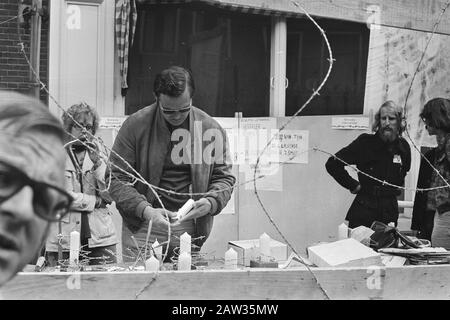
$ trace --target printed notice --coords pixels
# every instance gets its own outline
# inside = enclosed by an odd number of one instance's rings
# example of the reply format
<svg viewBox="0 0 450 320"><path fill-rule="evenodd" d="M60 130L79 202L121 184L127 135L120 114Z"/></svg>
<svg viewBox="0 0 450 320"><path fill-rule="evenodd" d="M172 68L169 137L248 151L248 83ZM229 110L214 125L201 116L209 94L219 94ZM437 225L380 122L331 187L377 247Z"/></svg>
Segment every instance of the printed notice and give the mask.
<svg viewBox="0 0 450 320"><path fill-rule="evenodd" d="M276 129L277 125L276 118L270 117L264 117L260 118L241 118L240 121L238 151L238 164L255 164L258 158L260 162L265 164L273 162L278 162L278 151L272 148L273 144L266 146L272 137L278 130ZM243 170L243 166L239 169Z"/></svg>
<svg viewBox="0 0 450 320"><path fill-rule="evenodd" d="M214 118L226 132L232 164L238 164L239 150L238 151L239 137L239 129L238 118L215 117Z"/></svg>
<svg viewBox="0 0 450 320"><path fill-rule="evenodd" d="M101 117L99 125L99 128L104 129L115 129L119 130L126 119L127 117L125 116L123 117Z"/></svg>
<svg viewBox="0 0 450 320"><path fill-rule="evenodd" d="M226 132L227 136L232 163L233 165L237 164L238 154L238 131L239 133L238 126L238 118L214 117L214 118ZM230 199L225 207L221 212L221 214L235 214L235 189L233 189ZM235 172L232 173L236 176L238 174Z"/></svg>
<svg viewBox="0 0 450 320"><path fill-rule="evenodd" d="M368 130L369 128L369 117L333 117L332 120L332 129L355 130Z"/></svg>

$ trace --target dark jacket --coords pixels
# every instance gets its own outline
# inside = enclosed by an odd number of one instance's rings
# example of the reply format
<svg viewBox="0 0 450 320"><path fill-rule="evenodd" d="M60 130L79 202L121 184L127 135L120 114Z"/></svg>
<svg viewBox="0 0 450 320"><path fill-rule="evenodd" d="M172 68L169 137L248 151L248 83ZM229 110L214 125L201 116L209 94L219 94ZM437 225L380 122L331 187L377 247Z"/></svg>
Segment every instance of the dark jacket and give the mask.
<svg viewBox="0 0 450 320"><path fill-rule="evenodd" d="M111 162L116 166L112 166L110 194L123 218L125 224L134 234L140 229L143 223L142 214L145 208L153 203L156 197L147 185L140 182L129 184L134 181L117 166L128 172L137 171L141 177L151 184L158 187L166 154L169 149L171 134L159 109L154 104L140 110L127 118L120 130L115 140L110 157ZM200 109L192 107L189 117L192 159L195 159L194 152L199 152L201 158L200 161L191 161L192 193L204 193L217 190L222 190L206 196L213 199L212 213L196 219L196 233L193 237L205 237L197 244L201 245L207 238L211 231L213 223L213 216L219 213L229 201L236 178L231 173L231 162L225 132L215 120ZM215 149L207 148L211 143L210 137L204 139L203 135L207 129L218 129L212 132L220 132L224 142L219 154L211 155ZM131 165L132 169L123 162L114 152L118 154ZM195 201L203 196L193 196Z"/></svg>
<svg viewBox="0 0 450 320"><path fill-rule="evenodd" d="M423 239L427 239L431 241L431 236L433 228L435 211L427 209L428 192L421 192L417 191L415 195L414 202L411 225L411 229L419 232L419 237ZM421 160L417 185L417 189L425 189L430 187L433 169L423 158ZM423 154L432 165L435 161L436 153L436 147Z"/></svg>
<svg viewBox="0 0 450 320"><path fill-rule="evenodd" d="M350 191L355 190L359 183L361 188L348 211L346 218L352 227L363 225L370 227L373 221L378 221L386 223L398 221L398 209L397 196L401 194L400 190L377 181L361 173L358 173L358 181L352 178L345 169L346 165L337 159L338 157L349 165L355 165L361 171L380 180L394 185L403 186L405 176L410 169L411 161L411 154L409 144L401 137L394 142L389 144L384 142L377 134L362 134L349 145L336 153L334 157L330 157L326 164L327 171L339 184Z"/></svg>

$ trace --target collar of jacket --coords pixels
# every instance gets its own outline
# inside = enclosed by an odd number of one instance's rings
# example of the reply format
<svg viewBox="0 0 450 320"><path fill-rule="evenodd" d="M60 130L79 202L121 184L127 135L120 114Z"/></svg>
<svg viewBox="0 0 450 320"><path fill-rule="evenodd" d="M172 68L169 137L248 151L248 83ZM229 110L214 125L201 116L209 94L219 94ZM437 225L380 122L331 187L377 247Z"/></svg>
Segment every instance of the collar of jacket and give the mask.
<svg viewBox="0 0 450 320"><path fill-rule="evenodd" d="M191 170L192 188L192 193L202 193L207 192L208 183L211 169L204 158L203 152L205 145L203 138L203 133L204 129L208 129L209 125L198 117L198 108L192 107L189 113L190 151L189 157ZM171 134L166 121L163 116L161 111L155 104L151 106L156 109L152 124L152 129L150 129L148 162L149 168L149 182L153 185L159 186L159 184L164 162L167 152L171 152L170 146L171 138ZM156 197L150 189L148 195L150 204ZM201 196L197 196L193 199L197 200ZM207 128L202 128L205 123ZM197 159L202 159L199 161L194 161Z"/></svg>
<svg viewBox="0 0 450 320"><path fill-rule="evenodd" d="M66 162L66 171L71 171L76 172L77 170L71 158L72 156L75 162L76 160L76 156L70 148L71 147L67 147L66 149L67 153ZM83 174L84 173L92 169L93 165L94 165L87 152L87 150L82 164L81 170Z"/></svg>
<svg viewBox="0 0 450 320"><path fill-rule="evenodd" d="M440 163L446 159L450 159L450 134L446 134L444 138L444 142L436 147L436 160L439 164Z"/></svg>

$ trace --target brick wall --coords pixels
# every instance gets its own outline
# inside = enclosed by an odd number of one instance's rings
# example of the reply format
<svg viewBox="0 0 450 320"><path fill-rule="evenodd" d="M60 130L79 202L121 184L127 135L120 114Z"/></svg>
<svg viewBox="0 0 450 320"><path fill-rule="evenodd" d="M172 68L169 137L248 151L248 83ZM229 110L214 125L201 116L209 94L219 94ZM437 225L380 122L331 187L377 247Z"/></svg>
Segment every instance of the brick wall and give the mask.
<svg viewBox="0 0 450 320"><path fill-rule="evenodd" d="M19 4L20 0L0 0L0 89L12 90L28 94L33 90L33 83L30 79L30 71L27 63L23 55L20 50L17 23L17 16L19 12ZM41 80L47 85L48 73L48 44L49 20L42 23L41 42L40 73ZM28 57L30 57L30 36L31 28L26 28L21 24L19 31ZM41 99L46 103L49 101L46 93L41 89ZM48 0L44 0L43 5L48 9Z"/></svg>

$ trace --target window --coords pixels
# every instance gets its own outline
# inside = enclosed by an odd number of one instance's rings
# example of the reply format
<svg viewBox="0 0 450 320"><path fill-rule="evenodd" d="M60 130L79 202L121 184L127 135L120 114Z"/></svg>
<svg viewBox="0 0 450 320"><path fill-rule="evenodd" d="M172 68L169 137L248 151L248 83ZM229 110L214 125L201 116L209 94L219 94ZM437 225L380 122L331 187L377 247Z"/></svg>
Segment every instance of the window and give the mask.
<svg viewBox="0 0 450 320"><path fill-rule="evenodd" d="M267 16L237 13L215 8L205 4L163 5L147 5L138 6L138 18L135 42L130 52L129 67L129 88L126 98L126 114L130 114L154 102L152 90L155 75L169 65L181 65L192 70L196 84L196 92L192 103L212 116L233 117L236 112L242 112L244 117L256 117L269 116L270 80L270 56L271 18Z"/></svg>
<svg viewBox="0 0 450 320"><path fill-rule="evenodd" d="M334 62L332 72L325 85L320 92L320 96L316 96L306 108L302 111L301 115L327 115L350 114L362 114L364 106L364 93L368 52L369 32L367 25L363 24L325 19L317 19L319 24L325 31L333 53ZM289 84L286 93L286 116L293 115L304 103L319 86L329 67L328 52L325 41L319 31L309 20L301 19L288 19L287 52L286 75Z"/></svg>
<svg viewBox="0 0 450 320"><path fill-rule="evenodd" d="M138 6L138 22L134 44L130 51L129 68L129 88L126 99L126 115L154 102L152 90L155 75L169 65L179 65L192 69L197 89L192 103L214 117L233 117L236 112L242 112L244 117L285 116L293 115L318 87L328 69L328 52L325 42L317 28L306 18L281 19L282 23L273 26L271 16L234 12L204 4L187 3L183 4L145 4ZM328 115L363 114L364 95L368 53L369 30L365 24L329 19L315 18L326 32L331 45L335 61L331 75L319 95L303 111L301 115ZM271 74L271 54L273 64L284 66ZM271 43L283 43L287 41L287 47L271 48ZM275 83L272 79L284 79L288 80Z"/></svg>
<svg viewBox="0 0 450 320"><path fill-rule="evenodd" d="M143 32L140 33L139 45L141 54L149 54L153 53L170 54L174 52L177 35L176 29L177 13L176 11L165 11L160 9L160 10L143 11L141 15L142 21L141 27Z"/></svg>

